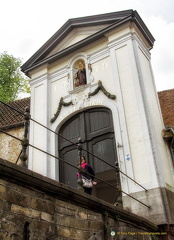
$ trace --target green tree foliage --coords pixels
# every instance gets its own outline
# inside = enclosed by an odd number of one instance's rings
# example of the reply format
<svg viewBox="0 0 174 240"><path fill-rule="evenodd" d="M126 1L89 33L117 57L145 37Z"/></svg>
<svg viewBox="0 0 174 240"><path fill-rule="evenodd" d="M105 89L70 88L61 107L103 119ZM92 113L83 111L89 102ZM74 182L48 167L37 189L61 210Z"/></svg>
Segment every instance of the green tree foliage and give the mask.
<svg viewBox="0 0 174 240"><path fill-rule="evenodd" d="M21 93L29 93L30 91L29 85L28 83L28 79L20 70L20 68L22 64L21 60L18 58L16 58L11 55L9 55L5 52L1 54L0 55L0 100L4 102L7 102L15 100L19 95Z"/></svg>

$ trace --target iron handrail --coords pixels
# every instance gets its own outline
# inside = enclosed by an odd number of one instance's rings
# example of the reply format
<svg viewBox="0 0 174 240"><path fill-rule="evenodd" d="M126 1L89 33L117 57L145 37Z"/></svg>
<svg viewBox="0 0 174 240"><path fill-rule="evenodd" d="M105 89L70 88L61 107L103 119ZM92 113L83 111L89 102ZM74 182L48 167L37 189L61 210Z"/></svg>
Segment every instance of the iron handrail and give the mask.
<svg viewBox="0 0 174 240"><path fill-rule="evenodd" d="M94 154L85 149L82 149L85 151L98 159L108 165L114 169L118 171L125 176L131 180L142 188L146 191L148 191L148 190L132 178L123 172L118 168L117 168L111 164L102 159ZM60 137L77 146L79 144L77 144L70 140L58 133L57 133L51 129L40 123L32 118L29 119L36 123L48 130ZM25 116L25 113L22 112L11 106L6 103L5 103L0 100L0 102L12 109Z"/></svg>
<svg viewBox="0 0 174 240"><path fill-rule="evenodd" d="M95 176L95 178L108 185L111 187L115 188L116 190L121 192L135 200L147 207L150 208L150 206L149 206L135 198L129 194L119 189L113 185ZM54 156L54 155L47 152L33 145L29 144L29 146L35 148L35 149L40 151L54 158L59 160L60 161L61 161L74 168L78 170L78 167L77 167L73 165L58 157ZM4 131L0 128L0 131L5 134L6 134L11 137L12 137L17 140L23 142L21 141L24 141L19 138ZM92 176L94 175L90 174L88 175Z"/></svg>

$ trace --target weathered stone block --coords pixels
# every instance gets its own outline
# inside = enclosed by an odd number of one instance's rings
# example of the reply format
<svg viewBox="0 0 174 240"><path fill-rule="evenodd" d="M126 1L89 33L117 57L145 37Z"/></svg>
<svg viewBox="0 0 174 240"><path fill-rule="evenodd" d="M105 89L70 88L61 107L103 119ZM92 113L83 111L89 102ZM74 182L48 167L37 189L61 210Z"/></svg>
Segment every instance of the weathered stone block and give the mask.
<svg viewBox="0 0 174 240"><path fill-rule="evenodd" d="M88 231L81 230L77 229L69 228L70 229L63 227L59 226L57 229L57 233L59 237L58 239L67 240L87 240L92 234L92 232L88 230Z"/></svg>
<svg viewBox="0 0 174 240"><path fill-rule="evenodd" d="M7 186L7 182L6 185L0 185L0 199L6 200L6 201L20 205L20 206L29 207L31 202L32 197L28 195L27 195L25 191L22 192L21 190L19 191L18 192L15 188L14 190L14 184L8 183L8 185Z"/></svg>
<svg viewBox="0 0 174 240"><path fill-rule="evenodd" d="M79 212L79 214L78 214L80 218L84 219L88 219L88 215L87 214L83 212Z"/></svg>
<svg viewBox="0 0 174 240"><path fill-rule="evenodd" d="M41 214L41 212L31 209L26 208L13 204L12 203L11 210L13 212L19 214L24 214L26 216L36 218L40 218Z"/></svg>
<svg viewBox="0 0 174 240"><path fill-rule="evenodd" d="M97 231L98 231L104 228L104 224L103 221L88 221L89 225L88 225L90 230Z"/></svg>
<svg viewBox="0 0 174 240"><path fill-rule="evenodd" d="M66 202L61 200L55 199L55 206L57 206L72 210L74 210L75 211L80 209L80 207L69 202Z"/></svg>
<svg viewBox="0 0 174 240"><path fill-rule="evenodd" d="M57 212L61 214L64 214L68 216L69 215L70 216L74 216L75 214L75 210L73 210L66 208L58 206L55 207L55 212Z"/></svg>
<svg viewBox="0 0 174 240"><path fill-rule="evenodd" d="M23 230L22 226L16 225L16 223L15 222L11 222L7 221L4 219L3 219L0 224L0 231L9 233L11 237L12 234L16 234L20 236L24 235L23 234Z"/></svg>
<svg viewBox="0 0 174 240"><path fill-rule="evenodd" d="M55 218L56 222L56 224L64 226L71 226L73 228L77 228L78 225L78 229L84 229L84 230L88 229L89 221L85 220L87 219L82 219L76 218L72 216L67 216L60 214L56 214Z"/></svg>
<svg viewBox="0 0 174 240"><path fill-rule="evenodd" d="M43 211L49 213L49 214L53 214L54 212L54 205L53 201L49 201L44 199L37 198L33 198L31 201L31 208L39 211Z"/></svg>
<svg viewBox="0 0 174 240"><path fill-rule="evenodd" d="M23 240L21 236L20 238L20 236L16 234L16 236L13 235L13 234L5 232L0 231L0 240ZM14 238L17 237L19 238Z"/></svg>
<svg viewBox="0 0 174 240"><path fill-rule="evenodd" d="M4 200L0 200L0 203L1 209L4 209L2 210L6 212L10 210L11 205L12 204Z"/></svg>
<svg viewBox="0 0 174 240"><path fill-rule="evenodd" d="M58 230L58 235L62 237L70 238L71 232L70 234L70 229L66 228L68 227L59 226L57 230Z"/></svg>
<svg viewBox="0 0 174 240"><path fill-rule="evenodd" d="M0 185L0 199L4 200L6 197L6 187L2 185Z"/></svg>
<svg viewBox="0 0 174 240"><path fill-rule="evenodd" d="M49 227L49 226L52 224L45 221L41 221L37 219L32 219L29 226L30 230L38 229L37 230L39 229L41 231L48 231Z"/></svg>
<svg viewBox="0 0 174 240"><path fill-rule="evenodd" d="M44 212L42 212L41 215L41 219L46 221L49 222L53 222L54 218L54 216Z"/></svg>
<svg viewBox="0 0 174 240"><path fill-rule="evenodd" d="M89 220L102 221L103 219L103 215L102 214L94 213L90 211L88 211L87 214L88 214L88 218Z"/></svg>

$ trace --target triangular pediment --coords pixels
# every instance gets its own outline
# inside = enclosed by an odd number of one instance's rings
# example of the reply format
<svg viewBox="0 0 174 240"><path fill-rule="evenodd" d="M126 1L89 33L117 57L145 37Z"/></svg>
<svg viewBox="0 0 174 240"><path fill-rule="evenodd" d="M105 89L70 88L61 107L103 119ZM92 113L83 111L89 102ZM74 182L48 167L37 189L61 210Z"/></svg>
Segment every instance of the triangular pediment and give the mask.
<svg viewBox="0 0 174 240"><path fill-rule="evenodd" d="M67 48L77 43L90 36L91 36L101 30L109 26L109 24L104 24L106 25L93 26L89 26L80 28L76 28L71 31L63 40L59 43L58 44L46 57L46 58L51 56L62 50Z"/></svg>
<svg viewBox="0 0 174 240"><path fill-rule="evenodd" d="M153 45L154 39L142 20L136 11L130 10L115 12L113 13L103 14L86 17L70 19L45 43L26 63L24 63L21 69L24 73L28 74L30 70L31 70L46 63L51 63L67 55L68 54L73 52L105 36L105 34L111 30L115 29L124 24L128 22L135 22L140 29L152 47Z"/></svg>

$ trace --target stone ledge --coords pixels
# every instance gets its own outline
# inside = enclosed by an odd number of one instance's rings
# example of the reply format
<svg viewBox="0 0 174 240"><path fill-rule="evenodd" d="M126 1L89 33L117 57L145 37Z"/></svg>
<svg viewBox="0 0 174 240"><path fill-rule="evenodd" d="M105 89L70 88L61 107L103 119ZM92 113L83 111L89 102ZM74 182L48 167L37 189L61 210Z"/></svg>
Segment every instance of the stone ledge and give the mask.
<svg viewBox="0 0 174 240"><path fill-rule="evenodd" d="M158 227L154 224L141 217L127 211L119 207L114 206L111 204L97 198L93 196L88 195L78 190L65 185L59 182L27 169L5 160L0 157L0 178L7 180L30 189L34 188L35 189L43 192L56 198L70 202L74 204L78 204L78 206L84 207L99 213L103 213L107 212L111 216L115 217L117 215L121 219L132 222L134 224L145 228L151 231L158 231Z"/></svg>

